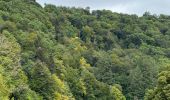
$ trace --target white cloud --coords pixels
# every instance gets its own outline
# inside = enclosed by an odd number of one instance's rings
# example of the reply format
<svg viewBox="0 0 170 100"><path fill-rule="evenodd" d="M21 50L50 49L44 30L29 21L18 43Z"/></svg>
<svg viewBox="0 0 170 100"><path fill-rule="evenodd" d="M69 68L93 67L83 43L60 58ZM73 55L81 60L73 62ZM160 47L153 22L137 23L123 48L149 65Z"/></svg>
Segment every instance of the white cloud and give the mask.
<svg viewBox="0 0 170 100"><path fill-rule="evenodd" d="M71 6L79 7L83 7L83 8L88 6L92 9L105 9L112 10L114 12L118 12L132 14L142 15L145 11L149 11L153 14L166 14L170 15L170 0L37 0L37 2L39 2L42 6L45 3L49 4L53 4L57 6L66 6L73 7Z"/></svg>

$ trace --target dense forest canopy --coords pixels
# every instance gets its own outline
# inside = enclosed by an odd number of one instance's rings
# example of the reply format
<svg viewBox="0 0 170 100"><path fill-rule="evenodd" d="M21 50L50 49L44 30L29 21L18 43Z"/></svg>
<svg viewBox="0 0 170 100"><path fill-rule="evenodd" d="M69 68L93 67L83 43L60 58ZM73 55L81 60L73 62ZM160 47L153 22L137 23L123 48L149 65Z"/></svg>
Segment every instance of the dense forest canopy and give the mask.
<svg viewBox="0 0 170 100"><path fill-rule="evenodd" d="M57 7L47 3L44 8L33 0L0 0L0 100L145 100L170 100L170 16L164 15L151 15L148 11L142 16L115 13L108 10L95 10L91 12L89 7L85 8L86 9L80 8Z"/></svg>

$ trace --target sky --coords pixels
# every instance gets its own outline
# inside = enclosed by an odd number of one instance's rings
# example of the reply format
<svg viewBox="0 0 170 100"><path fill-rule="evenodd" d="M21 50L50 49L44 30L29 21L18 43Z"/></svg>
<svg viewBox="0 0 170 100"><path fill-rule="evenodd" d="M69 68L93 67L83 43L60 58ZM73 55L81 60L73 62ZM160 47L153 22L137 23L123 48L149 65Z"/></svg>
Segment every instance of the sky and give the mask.
<svg viewBox="0 0 170 100"><path fill-rule="evenodd" d="M144 12L148 11L152 14L158 14L156 15L163 14L170 15L170 0L35 0L38 2L43 6L45 3L48 4L52 4L58 6L76 7L80 7L84 8L88 6L89 8L90 6L91 10L100 10L104 9L113 11L114 12L130 14L136 14L140 16L143 15Z"/></svg>

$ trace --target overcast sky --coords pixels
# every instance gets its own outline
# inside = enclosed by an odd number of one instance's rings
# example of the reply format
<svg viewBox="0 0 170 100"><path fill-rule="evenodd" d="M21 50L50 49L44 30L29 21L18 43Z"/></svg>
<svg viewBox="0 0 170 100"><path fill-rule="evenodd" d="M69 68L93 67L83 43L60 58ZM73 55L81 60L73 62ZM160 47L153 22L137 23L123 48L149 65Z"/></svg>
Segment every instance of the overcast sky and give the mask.
<svg viewBox="0 0 170 100"><path fill-rule="evenodd" d="M170 0L37 0L37 2L39 2L42 6L44 3L49 4L53 4L57 6L65 6L74 7L72 6L78 7L82 7L84 8L88 6L93 10L94 9L103 9L112 10L114 12L124 13L133 14L141 15L145 12L148 11L153 14L165 14L170 15Z"/></svg>

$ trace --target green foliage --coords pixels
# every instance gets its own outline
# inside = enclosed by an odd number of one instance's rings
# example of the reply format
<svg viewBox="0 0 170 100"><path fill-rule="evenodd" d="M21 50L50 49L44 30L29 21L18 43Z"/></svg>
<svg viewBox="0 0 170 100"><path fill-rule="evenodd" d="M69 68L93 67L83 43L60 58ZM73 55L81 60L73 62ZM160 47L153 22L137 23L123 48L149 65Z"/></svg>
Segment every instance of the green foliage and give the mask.
<svg viewBox="0 0 170 100"><path fill-rule="evenodd" d="M14 98L15 99L21 100L24 98L30 100L31 100L31 98L39 99L39 97L34 91L30 90L27 84L27 78L23 71L22 70L20 63L19 64L20 59L20 55L19 55L21 50L19 45L16 41L12 34L7 31L5 31L1 34L0 43L1 44L0 51L0 55L1 53L0 60L0 66L1 70L0 72L1 86L2 88L0 94L1 92L1 99L5 99L4 100L8 98L10 99Z"/></svg>
<svg viewBox="0 0 170 100"><path fill-rule="evenodd" d="M169 100L169 68L170 56L170 18L166 15L155 16L147 12L142 16L122 14L114 13L108 10L98 10L90 12L90 9L76 8L58 7L48 4L43 8L33 0L0 0L0 99L5 100L68 100L136 100L140 100L144 99L149 100Z"/></svg>
<svg viewBox="0 0 170 100"><path fill-rule="evenodd" d="M170 94L169 96L170 90L170 85L169 87L170 82L169 79L170 81L170 76L169 65L166 69L166 71L163 71L159 73L158 79L158 83L156 87L152 90L148 90L145 97L145 100L169 100L170 98Z"/></svg>
<svg viewBox="0 0 170 100"><path fill-rule="evenodd" d="M115 100L127 100L125 98L120 91L120 90L113 86L112 88L111 86L111 95L112 93Z"/></svg>

